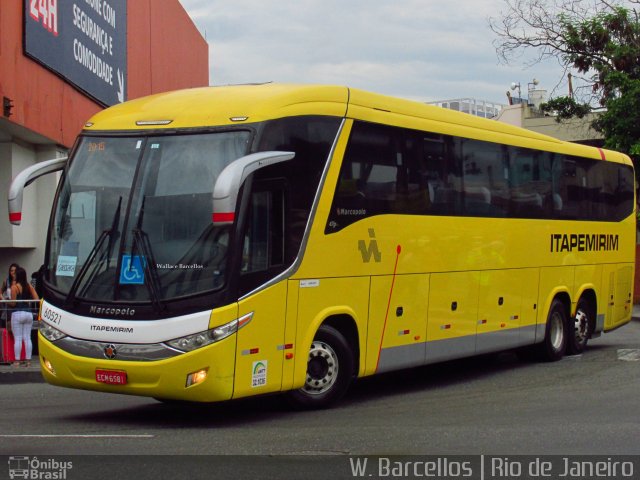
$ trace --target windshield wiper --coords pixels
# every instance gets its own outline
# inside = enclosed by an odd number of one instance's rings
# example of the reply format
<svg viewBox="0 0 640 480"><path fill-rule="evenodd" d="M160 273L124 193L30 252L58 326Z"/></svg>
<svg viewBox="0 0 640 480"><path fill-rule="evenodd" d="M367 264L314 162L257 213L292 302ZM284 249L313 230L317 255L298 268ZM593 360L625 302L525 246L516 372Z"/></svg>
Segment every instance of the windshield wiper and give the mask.
<svg viewBox="0 0 640 480"><path fill-rule="evenodd" d="M77 291L80 285L105 241L106 238L109 237L108 247L106 252L102 255L90 274L81 294L84 294L86 289L101 267L106 257L108 270L109 266L109 259L111 251L119 233L117 230L119 223L122 200L120 195L118 203L110 229L103 230L98 239L89 253L87 259L72 284L66 299L67 306L77 298Z"/></svg>
<svg viewBox="0 0 640 480"><path fill-rule="evenodd" d="M152 303L157 312L164 312L167 308L165 303L163 302L161 293L162 289L161 282L158 273L157 266L151 245L149 241L148 235L142 228L145 206L146 196L144 196L135 227L132 231L133 237L133 242L131 255L132 259L132 263L138 248L142 251L143 258L141 262L150 282L144 282L147 287Z"/></svg>

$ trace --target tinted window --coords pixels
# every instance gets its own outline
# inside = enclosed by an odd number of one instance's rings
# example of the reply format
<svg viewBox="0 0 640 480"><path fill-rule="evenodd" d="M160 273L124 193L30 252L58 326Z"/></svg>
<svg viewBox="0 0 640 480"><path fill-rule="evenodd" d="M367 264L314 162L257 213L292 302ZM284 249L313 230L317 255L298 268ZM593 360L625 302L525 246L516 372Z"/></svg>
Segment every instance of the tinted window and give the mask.
<svg viewBox="0 0 640 480"><path fill-rule="evenodd" d="M345 154L326 230L327 233L335 232L363 218L385 214L407 214L583 220L620 221L629 215L633 208L633 170L630 166L469 139L355 121Z"/></svg>
<svg viewBox="0 0 640 480"><path fill-rule="evenodd" d="M260 169L255 175L255 181L279 179L284 182L286 194L286 208L285 263L290 264L297 256L314 199L332 146L336 137L341 120L340 118L328 117L306 116L302 117L292 117L266 122L260 132L254 151L292 151L296 154L293 160Z"/></svg>
<svg viewBox="0 0 640 480"><path fill-rule="evenodd" d="M553 178L553 154L545 152L516 147L507 147L509 154L509 216L519 218L552 218L554 207L559 206L557 189L554 185Z"/></svg>
<svg viewBox="0 0 640 480"><path fill-rule="evenodd" d="M423 133L419 133L422 140L423 154L425 159L427 175L427 187L431 205L430 213L437 215L460 215L463 211L463 201L462 186L463 182L462 163L462 145L460 139L442 135Z"/></svg>
<svg viewBox="0 0 640 480"><path fill-rule="evenodd" d="M428 184L430 175L427 158L425 157L423 136L414 132L405 132L400 129L365 123L356 123L353 128L343 163L326 231L336 231L360 219L368 216L392 213L401 214L426 214L430 212L432 199L429 194ZM434 177L439 172L430 172Z"/></svg>
<svg viewBox="0 0 640 480"><path fill-rule="evenodd" d="M506 216L509 208L510 191L509 184L509 172L508 153L505 147L498 144L466 139L461 139L463 160L463 175L464 213L469 216L490 216L499 217Z"/></svg>

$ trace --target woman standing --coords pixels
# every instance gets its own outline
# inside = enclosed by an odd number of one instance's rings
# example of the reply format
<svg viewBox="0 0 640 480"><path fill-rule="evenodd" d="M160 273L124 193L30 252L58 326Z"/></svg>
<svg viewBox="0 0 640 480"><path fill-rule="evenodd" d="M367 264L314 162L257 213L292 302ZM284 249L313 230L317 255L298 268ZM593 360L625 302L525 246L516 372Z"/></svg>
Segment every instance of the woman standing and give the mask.
<svg viewBox="0 0 640 480"><path fill-rule="evenodd" d="M11 287L15 285L16 279L15 274L19 264L13 263L9 266L9 271L7 277L3 281L1 288L1 292L2 300L11 300ZM10 328L10 310L6 304L2 303L0 311L0 328Z"/></svg>
<svg viewBox="0 0 640 480"><path fill-rule="evenodd" d="M15 306L15 310L12 314L11 319L12 329L14 337L14 352L16 361L13 363L13 367L18 366L22 348L22 342L25 341L26 355L26 367L31 365L32 346L31 337L31 331L33 324L33 313L26 308L22 302L19 303L15 302L11 306ZM27 279L26 271L20 267L16 267L16 283L11 288L11 300L38 300L37 294Z"/></svg>
<svg viewBox="0 0 640 480"><path fill-rule="evenodd" d="M16 284L16 271L19 267L17 263L12 263L9 268L8 276L5 279L2 284L2 295L4 299L11 299L10 294L11 296L10 290L12 286Z"/></svg>

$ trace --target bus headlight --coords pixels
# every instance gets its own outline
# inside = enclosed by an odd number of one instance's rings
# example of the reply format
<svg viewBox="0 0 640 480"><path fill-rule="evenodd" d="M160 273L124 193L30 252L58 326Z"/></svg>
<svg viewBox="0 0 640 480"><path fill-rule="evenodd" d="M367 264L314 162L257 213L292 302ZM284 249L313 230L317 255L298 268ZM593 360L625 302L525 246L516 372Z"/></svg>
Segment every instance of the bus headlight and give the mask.
<svg viewBox="0 0 640 480"><path fill-rule="evenodd" d="M67 335L45 322L40 322L39 332L48 340L52 342L61 339Z"/></svg>
<svg viewBox="0 0 640 480"><path fill-rule="evenodd" d="M237 331L237 320L234 321L222 326L212 329L165 342L170 346L185 352L189 352L216 342L221 340L231 335Z"/></svg>
<svg viewBox="0 0 640 480"><path fill-rule="evenodd" d="M252 312L242 317L234 320L226 324L201 332L165 342L168 345L174 348L185 352L189 352L206 346L224 339L235 333L250 321L254 313Z"/></svg>

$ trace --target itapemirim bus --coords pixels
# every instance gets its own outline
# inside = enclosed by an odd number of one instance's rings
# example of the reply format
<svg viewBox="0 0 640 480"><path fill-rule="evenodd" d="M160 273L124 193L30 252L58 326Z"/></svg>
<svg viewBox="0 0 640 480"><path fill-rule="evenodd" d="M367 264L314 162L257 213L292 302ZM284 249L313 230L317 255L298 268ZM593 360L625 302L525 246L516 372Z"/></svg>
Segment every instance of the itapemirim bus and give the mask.
<svg viewBox="0 0 640 480"><path fill-rule="evenodd" d="M174 400L209 402L284 391L302 407L324 407L340 399L354 378L505 349L528 348L547 361L583 351L589 339L630 322L636 234L633 167L628 157L620 153L565 142L516 127L436 107L342 87L265 84L194 89L151 96L106 109L88 122L68 158L39 163L18 175L10 191L10 220L20 223L23 186L44 173L63 170L50 221L46 252L39 352L44 378L54 385Z"/></svg>

